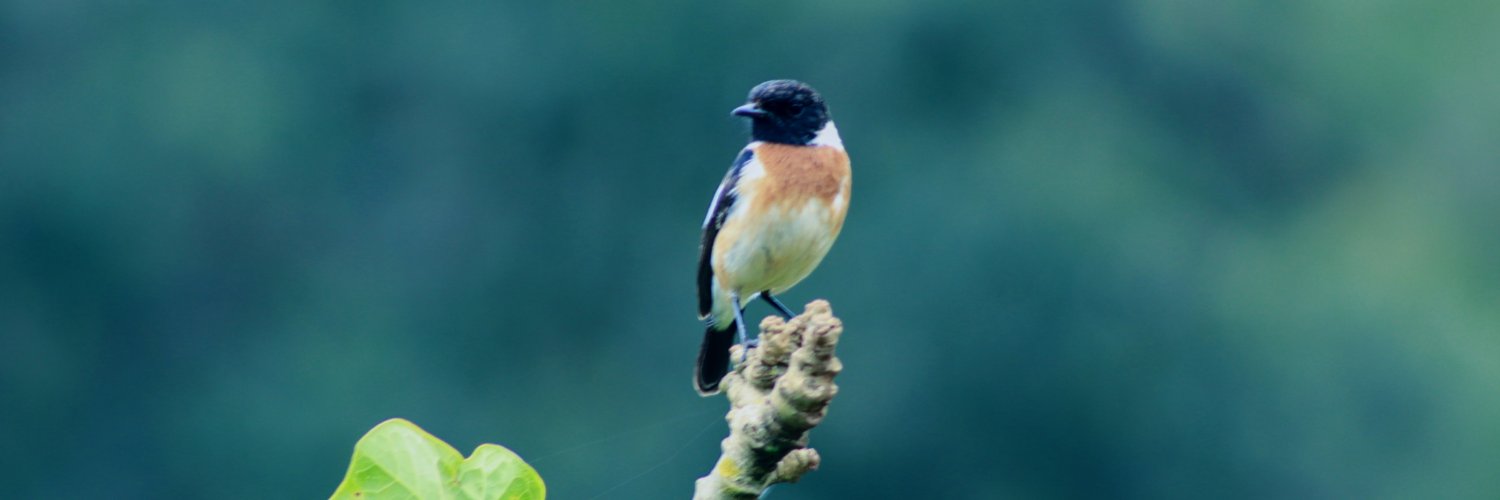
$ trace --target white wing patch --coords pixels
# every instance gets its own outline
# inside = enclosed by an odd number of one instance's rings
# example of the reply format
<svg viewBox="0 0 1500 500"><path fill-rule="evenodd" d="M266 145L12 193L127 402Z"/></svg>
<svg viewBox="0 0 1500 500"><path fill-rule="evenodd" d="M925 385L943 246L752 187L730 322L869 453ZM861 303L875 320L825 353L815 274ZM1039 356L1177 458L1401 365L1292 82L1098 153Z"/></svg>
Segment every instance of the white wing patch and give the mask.
<svg viewBox="0 0 1500 500"><path fill-rule="evenodd" d="M739 178L740 182L742 183L759 179L766 175L765 169L763 164L758 157L753 157L751 160L741 167ZM738 189L736 193L738 195Z"/></svg>
<svg viewBox="0 0 1500 500"><path fill-rule="evenodd" d="M749 165L737 165L732 165L728 174L718 187L715 192L702 225L705 229L709 227L721 207L719 205L725 194L738 195L737 187L744 178L744 171ZM758 140L746 146L741 152L741 157L748 153L752 156L747 163L755 163L760 175L764 175L763 167L759 166L758 161L753 154L755 148L761 144ZM725 193L726 189L730 189L730 193Z"/></svg>
<svg viewBox="0 0 1500 500"><path fill-rule="evenodd" d="M708 228L713 219L725 189L734 179L727 179L719 185L715 192L702 225L703 228Z"/></svg>

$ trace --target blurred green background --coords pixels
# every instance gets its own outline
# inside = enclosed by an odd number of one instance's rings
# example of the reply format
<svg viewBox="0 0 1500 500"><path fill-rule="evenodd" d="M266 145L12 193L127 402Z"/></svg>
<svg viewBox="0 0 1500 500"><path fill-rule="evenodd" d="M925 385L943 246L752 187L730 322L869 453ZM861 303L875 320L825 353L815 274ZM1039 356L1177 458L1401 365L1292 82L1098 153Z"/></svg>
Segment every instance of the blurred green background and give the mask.
<svg viewBox="0 0 1500 500"><path fill-rule="evenodd" d="M500 442L533 461L556 498L685 498L716 456L725 401L696 397L688 380L701 332L695 317L694 275L699 224L716 184L746 138L746 125L728 116L752 85L771 78L802 78L826 95L854 160L855 196L843 237L816 274L783 297L792 305L827 297L846 323L840 396L813 438L826 466L771 498L1500 498L1500 63L1500 2L1083 0L1052 2L657 2L653 3L119 2L13 0L0 3L0 463L6 498L325 498L339 481L356 438L385 417L407 417L466 452L481 442Z"/></svg>

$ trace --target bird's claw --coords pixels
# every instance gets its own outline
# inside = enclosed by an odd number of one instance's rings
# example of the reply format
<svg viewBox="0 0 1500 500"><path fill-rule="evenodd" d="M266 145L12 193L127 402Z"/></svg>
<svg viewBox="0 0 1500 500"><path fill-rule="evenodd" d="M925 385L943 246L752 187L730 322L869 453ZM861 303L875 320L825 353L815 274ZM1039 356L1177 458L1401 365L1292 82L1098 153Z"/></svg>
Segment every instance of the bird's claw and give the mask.
<svg viewBox="0 0 1500 500"><path fill-rule="evenodd" d="M740 350L740 357L739 362L742 364L747 361L750 350L758 348L761 340L757 337L757 338L748 339L742 343L743 349Z"/></svg>

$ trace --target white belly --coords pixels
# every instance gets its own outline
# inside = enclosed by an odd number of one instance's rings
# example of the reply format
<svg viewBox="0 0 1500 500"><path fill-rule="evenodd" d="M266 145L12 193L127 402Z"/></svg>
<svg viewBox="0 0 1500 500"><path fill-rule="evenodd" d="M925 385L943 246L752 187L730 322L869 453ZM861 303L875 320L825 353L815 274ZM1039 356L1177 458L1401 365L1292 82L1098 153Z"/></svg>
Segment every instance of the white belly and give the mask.
<svg viewBox="0 0 1500 500"><path fill-rule="evenodd" d="M757 224L744 226L730 247L721 255L723 274L720 285L728 291L737 292L741 297L767 290L775 294L790 288L809 275L817 266L832 246L835 235L831 226L830 206L820 200L810 200L801 207L771 208L761 217L756 218Z"/></svg>

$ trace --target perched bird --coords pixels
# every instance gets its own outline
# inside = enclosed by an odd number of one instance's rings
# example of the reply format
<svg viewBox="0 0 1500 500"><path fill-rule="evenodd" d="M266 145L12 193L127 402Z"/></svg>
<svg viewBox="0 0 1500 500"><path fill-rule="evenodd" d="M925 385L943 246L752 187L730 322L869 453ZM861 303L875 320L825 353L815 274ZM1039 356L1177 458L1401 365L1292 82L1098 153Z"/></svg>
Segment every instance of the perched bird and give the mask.
<svg viewBox="0 0 1500 500"><path fill-rule="evenodd" d="M730 349L736 337L744 344L747 338L743 307L758 296L789 318L793 313L775 297L808 276L828 252L843 226L851 193L850 161L822 97L808 85L794 80L772 80L753 87L747 103L733 110L732 115L750 118L752 141L740 152L715 193L703 225L697 280L700 318L707 323L695 371L695 387L702 396L718 393L721 379L729 371Z"/></svg>

